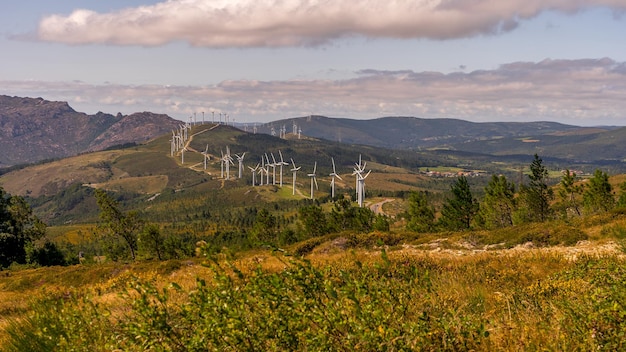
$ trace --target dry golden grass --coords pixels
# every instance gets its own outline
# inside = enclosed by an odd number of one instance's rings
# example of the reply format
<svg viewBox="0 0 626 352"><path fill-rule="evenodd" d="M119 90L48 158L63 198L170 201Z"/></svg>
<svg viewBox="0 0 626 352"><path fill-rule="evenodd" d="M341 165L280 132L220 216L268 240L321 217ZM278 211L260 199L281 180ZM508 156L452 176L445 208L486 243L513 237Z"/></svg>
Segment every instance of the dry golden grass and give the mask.
<svg viewBox="0 0 626 352"><path fill-rule="evenodd" d="M168 175L156 175L154 176L127 177L110 180L102 183L94 183L90 184L91 187L103 189L111 191L118 191L131 192L143 194L153 194L161 192L168 184Z"/></svg>
<svg viewBox="0 0 626 352"><path fill-rule="evenodd" d="M37 197L43 195L51 195L55 193L60 189L75 182L88 183L93 183L102 182L106 180L111 176L109 170L103 168L101 163L108 163L113 161L122 155L133 153L136 151L126 149L85 154L35 166L9 173L0 177L0 184L9 194L24 196L29 195L33 197Z"/></svg>

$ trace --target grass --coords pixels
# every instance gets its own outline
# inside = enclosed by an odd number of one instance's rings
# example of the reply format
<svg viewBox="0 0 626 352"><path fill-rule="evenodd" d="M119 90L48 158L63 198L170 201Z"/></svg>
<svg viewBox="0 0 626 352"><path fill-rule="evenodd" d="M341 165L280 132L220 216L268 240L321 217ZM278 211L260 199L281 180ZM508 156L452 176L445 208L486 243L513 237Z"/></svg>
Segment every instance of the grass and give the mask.
<svg viewBox="0 0 626 352"><path fill-rule="evenodd" d="M488 252L467 256L434 256L427 251L412 253L357 250L311 255L308 261L258 251L238 260L207 262L208 268L196 262L165 264L169 271L158 272L156 263L125 266L117 272L113 266L32 271L18 289L33 290L41 280L35 273L56 274L58 281L46 283L48 295L36 294L28 307L22 305L21 311L8 311L11 317L23 316L29 319L10 319L0 340L9 351L39 343L55 342L55 347L72 346L79 349L170 350L190 349L215 350L233 349L290 350L395 350L410 349L433 350L613 350L625 348L622 333L626 327L623 286L626 282L623 259L613 256L604 257L582 256L573 260L556 253L535 251L523 252ZM9 297L18 287L3 286L3 297ZM53 327L49 316L57 316ZM73 289L70 283L83 283Z"/></svg>

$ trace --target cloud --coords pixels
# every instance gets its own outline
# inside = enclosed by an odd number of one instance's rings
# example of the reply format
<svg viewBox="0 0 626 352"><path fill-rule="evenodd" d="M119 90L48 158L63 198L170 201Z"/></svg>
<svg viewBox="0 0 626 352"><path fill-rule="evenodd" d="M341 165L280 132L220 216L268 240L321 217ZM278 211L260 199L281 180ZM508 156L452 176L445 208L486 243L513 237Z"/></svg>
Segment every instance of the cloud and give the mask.
<svg viewBox="0 0 626 352"><path fill-rule="evenodd" d="M107 85L92 85L79 82L0 81L0 94L28 96L67 101L78 110L94 113L100 110L111 113L121 112L127 114L139 111L150 111L169 114L182 120L195 113L225 112L238 121L254 121L265 122L281 118L317 114L336 117L371 118L386 116L412 116L430 118L460 118L472 121L526 121L549 120L578 125L593 125L604 124L623 125L626 112L626 63L605 58L574 60L546 60L539 62L516 62L502 65L496 69L453 73L363 70L355 73L354 78L339 80L225 81L213 86Z"/></svg>
<svg viewBox="0 0 626 352"><path fill-rule="evenodd" d="M219 48L226 47L274 47L311 46L327 44L339 38L358 36L373 38L413 38L450 39L505 32L515 29L521 21L534 17L547 10L571 13L593 7L609 7L619 14L626 9L626 4L621 0L512 0L502 1L480 0L392 0L388 1L368 0L170 0L152 5L124 9L108 13L100 13L80 8L68 15L51 15L41 19L37 35L40 40L73 44L96 44L158 46L177 41L187 42L194 46Z"/></svg>

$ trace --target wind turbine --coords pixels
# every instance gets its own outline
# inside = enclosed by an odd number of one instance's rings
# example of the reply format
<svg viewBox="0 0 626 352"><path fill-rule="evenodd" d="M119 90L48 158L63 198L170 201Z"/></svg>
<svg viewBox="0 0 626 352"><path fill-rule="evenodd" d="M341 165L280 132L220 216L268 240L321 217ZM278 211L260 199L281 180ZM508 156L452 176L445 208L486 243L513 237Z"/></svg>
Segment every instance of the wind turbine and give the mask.
<svg viewBox="0 0 626 352"><path fill-rule="evenodd" d="M261 157L261 168L259 170L260 175L261 175L260 180L260 184L262 187L263 183L263 174L265 171L265 161L262 155Z"/></svg>
<svg viewBox="0 0 626 352"><path fill-rule="evenodd" d="M362 175L366 165L366 163L363 163L362 160L361 153L359 156L359 160L358 164L355 163L356 168L355 166L354 170L353 175L356 175L355 186L357 199L359 196L359 176Z"/></svg>
<svg viewBox="0 0 626 352"><path fill-rule="evenodd" d="M341 180L343 179L336 173L334 158L331 158L332 163L333 171L329 176L331 176L332 177L331 182L331 197L334 198L335 196L335 177Z"/></svg>
<svg viewBox="0 0 626 352"><path fill-rule="evenodd" d="M243 163L243 162L246 152L245 152L240 156L236 154L235 155L238 161L238 169L239 167L238 174L238 178L242 178L243 168L244 170Z"/></svg>
<svg viewBox="0 0 626 352"><path fill-rule="evenodd" d="M291 170L293 174L293 193L291 194L295 195L296 185L296 173L302 168L300 167L296 167L295 163L293 159L291 159L291 164L292 162L293 167Z"/></svg>
<svg viewBox="0 0 626 352"><path fill-rule="evenodd" d="M267 153L265 154L266 162L265 167L266 167L265 171L266 175L266 185L268 185L270 184L269 179L269 168L271 165L269 161L269 159Z"/></svg>
<svg viewBox="0 0 626 352"><path fill-rule="evenodd" d="M187 147L183 147L181 150L181 164L184 164L184 155L185 151L189 151L185 148Z"/></svg>
<svg viewBox="0 0 626 352"><path fill-rule="evenodd" d="M172 132L172 139L170 140L171 154L170 156L173 157L174 155L174 153L177 149L177 138L173 130Z"/></svg>
<svg viewBox="0 0 626 352"><path fill-rule="evenodd" d="M356 177L356 190L357 200L359 207L363 207L363 201L365 194L365 185L364 180L368 177L371 172L371 170L363 177L363 173L365 169L366 163L361 161L361 154L359 157L359 163L355 165L354 171L353 173Z"/></svg>
<svg viewBox="0 0 626 352"><path fill-rule="evenodd" d="M316 179L316 165L317 163L315 161L314 168L314 169L312 173L306 175L309 176L311 179L311 199L314 199L314 187L313 189L314 183L317 190L318 189L318 185Z"/></svg>
<svg viewBox="0 0 626 352"><path fill-rule="evenodd" d="M357 202L358 200L359 207L363 207L363 202L365 195L365 185L364 180L368 177L371 172L371 170L364 176L361 174L358 175L359 187L359 195L357 198Z"/></svg>
<svg viewBox="0 0 626 352"><path fill-rule="evenodd" d="M288 163L284 162L284 160L281 152L279 149L280 162L278 162L278 164L280 167L280 178L279 182L281 189L283 185L283 165L289 165Z"/></svg>
<svg viewBox="0 0 626 352"><path fill-rule="evenodd" d="M228 146L226 147L225 162L226 176L226 180L229 180L230 178L230 166L231 164L234 165L233 160L230 154L230 150Z"/></svg>
<svg viewBox="0 0 626 352"><path fill-rule="evenodd" d="M220 160L221 166L221 177L223 180L224 176L224 169L225 157L222 149L221 152L221 156Z"/></svg>
<svg viewBox="0 0 626 352"><path fill-rule="evenodd" d="M209 159L210 158L208 153L208 149L209 145L207 144L205 151L203 152L202 153L204 157L204 170L208 169L207 168L207 162Z"/></svg>
<svg viewBox="0 0 626 352"><path fill-rule="evenodd" d="M272 157L273 161L273 162L271 165L272 169L273 169L272 173L273 185L276 185L276 166L278 165L274 156L273 153L270 153Z"/></svg>
<svg viewBox="0 0 626 352"><path fill-rule="evenodd" d="M252 176L252 186L254 187L256 184L256 172L259 168L259 164L257 164L256 167L253 168L249 166L247 167L251 170Z"/></svg>

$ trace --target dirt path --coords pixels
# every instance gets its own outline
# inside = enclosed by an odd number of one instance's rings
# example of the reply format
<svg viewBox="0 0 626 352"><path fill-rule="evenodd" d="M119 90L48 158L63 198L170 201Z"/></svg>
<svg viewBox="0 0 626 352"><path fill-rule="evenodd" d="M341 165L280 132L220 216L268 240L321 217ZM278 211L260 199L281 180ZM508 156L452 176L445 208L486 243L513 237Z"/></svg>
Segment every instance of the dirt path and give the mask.
<svg viewBox="0 0 626 352"><path fill-rule="evenodd" d="M381 201L370 205L370 209L373 210L371 211L378 215L385 215L385 214L382 208L384 204L390 202L394 201L394 199L390 199L388 198Z"/></svg>

